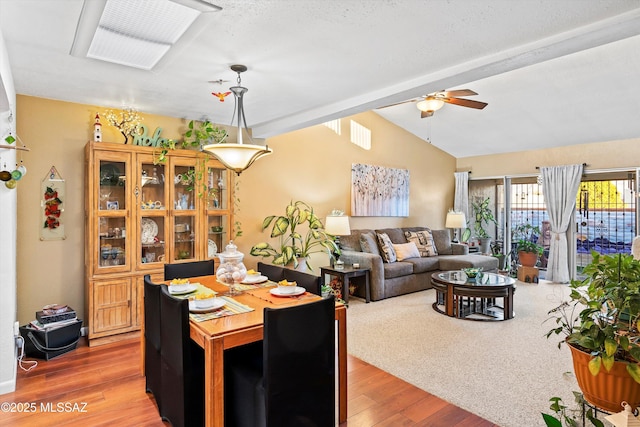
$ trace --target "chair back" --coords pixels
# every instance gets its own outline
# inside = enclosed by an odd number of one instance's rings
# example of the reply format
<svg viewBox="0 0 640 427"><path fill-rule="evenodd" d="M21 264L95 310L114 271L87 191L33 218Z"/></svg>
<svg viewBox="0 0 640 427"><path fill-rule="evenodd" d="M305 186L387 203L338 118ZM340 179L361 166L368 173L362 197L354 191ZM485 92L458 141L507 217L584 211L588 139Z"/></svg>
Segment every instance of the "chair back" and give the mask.
<svg viewBox="0 0 640 427"><path fill-rule="evenodd" d="M162 408L160 413L163 419L167 420L175 427L204 425L204 351L190 339L189 314L188 300L175 298L171 296L166 285L162 284L161 289L161 380L162 384L161 393Z"/></svg>
<svg viewBox="0 0 640 427"><path fill-rule="evenodd" d="M160 311L160 298L161 290L160 285L156 284L151 281L150 275L144 275L144 318L145 362L146 391L152 393L155 398L159 411L161 407L161 339L160 322L161 318Z"/></svg>
<svg viewBox="0 0 640 427"><path fill-rule="evenodd" d="M270 280L276 282L280 281L284 279L284 268L280 266L258 262L257 264L257 268L261 275L266 276Z"/></svg>
<svg viewBox="0 0 640 427"><path fill-rule="evenodd" d="M311 274L295 270L284 268L284 278L289 281L295 281L297 285L302 287L306 289L307 291L317 295L321 295L321 288L323 280L320 276L316 276Z"/></svg>
<svg viewBox="0 0 640 427"><path fill-rule="evenodd" d="M264 308L263 377L265 400L266 426L333 426L335 422L335 305L333 297L313 302L280 309Z"/></svg>
<svg viewBox="0 0 640 427"><path fill-rule="evenodd" d="M184 263L164 264L164 281L179 278L186 278L191 277L213 275L215 274L214 267L214 259L209 260L189 262Z"/></svg>

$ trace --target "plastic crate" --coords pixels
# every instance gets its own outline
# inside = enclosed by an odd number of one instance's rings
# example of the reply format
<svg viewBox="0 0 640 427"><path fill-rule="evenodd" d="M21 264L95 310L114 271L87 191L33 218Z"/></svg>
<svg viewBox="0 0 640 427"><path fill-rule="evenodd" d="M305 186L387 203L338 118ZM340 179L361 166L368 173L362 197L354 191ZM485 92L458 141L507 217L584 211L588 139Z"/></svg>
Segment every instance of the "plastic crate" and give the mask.
<svg viewBox="0 0 640 427"><path fill-rule="evenodd" d="M24 348L26 356L48 360L68 352L75 349L81 336L82 319L77 319L75 323L71 323L61 327L49 330L39 330L27 325L19 327L20 333L26 343Z"/></svg>

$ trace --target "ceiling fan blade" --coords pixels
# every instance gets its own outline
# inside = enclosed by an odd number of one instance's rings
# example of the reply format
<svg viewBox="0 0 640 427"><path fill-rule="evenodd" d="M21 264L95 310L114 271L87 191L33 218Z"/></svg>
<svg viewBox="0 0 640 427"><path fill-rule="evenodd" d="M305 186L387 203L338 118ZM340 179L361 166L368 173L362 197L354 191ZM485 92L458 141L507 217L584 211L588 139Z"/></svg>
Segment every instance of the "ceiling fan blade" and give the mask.
<svg viewBox="0 0 640 427"><path fill-rule="evenodd" d="M433 116L434 112L435 111L422 111L421 114L421 118L424 118Z"/></svg>
<svg viewBox="0 0 640 427"><path fill-rule="evenodd" d="M416 98L409 100L404 101L396 103L383 106L376 108L379 109L386 108L403 104L417 101L423 99L421 96L420 98Z"/></svg>
<svg viewBox="0 0 640 427"><path fill-rule="evenodd" d="M477 93L472 90L466 89L459 89L461 90L444 91L440 93L442 93L444 97L452 97L467 96L471 96L478 95Z"/></svg>
<svg viewBox="0 0 640 427"><path fill-rule="evenodd" d="M444 102L456 105L473 108L478 109L482 109L488 105L487 103L473 100L462 99L458 98L441 98Z"/></svg>

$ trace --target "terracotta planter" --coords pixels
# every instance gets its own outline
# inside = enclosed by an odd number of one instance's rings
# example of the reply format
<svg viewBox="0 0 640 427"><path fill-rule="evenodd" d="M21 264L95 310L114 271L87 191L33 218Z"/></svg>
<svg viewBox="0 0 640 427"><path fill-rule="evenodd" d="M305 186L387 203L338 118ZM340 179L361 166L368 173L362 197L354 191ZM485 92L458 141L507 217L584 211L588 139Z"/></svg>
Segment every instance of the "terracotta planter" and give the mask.
<svg viewBox="0 0 640 427"><path fill-rule="evenodd" d="M533 267L537 264L538 257L537 253L533 252L527 252L519 251L518 254L518 258L521 265L525 267Z"/></svg>
<svg viewBox="0 0 640 427"><path fill-rule="evenodd" d="M620 412L622 409L621 402L625 401L629 403L632 408L640 407L640 383L638 383L626 372L626 364L622 362L615 362L611 370L607 372L603 366L597 376L593 376L588 369L588 363L591 358L590 354L580 350L571 345L568 345L572 353L574 370L578 384L583 394L586 401L608 412L613 413Z"/></svg>

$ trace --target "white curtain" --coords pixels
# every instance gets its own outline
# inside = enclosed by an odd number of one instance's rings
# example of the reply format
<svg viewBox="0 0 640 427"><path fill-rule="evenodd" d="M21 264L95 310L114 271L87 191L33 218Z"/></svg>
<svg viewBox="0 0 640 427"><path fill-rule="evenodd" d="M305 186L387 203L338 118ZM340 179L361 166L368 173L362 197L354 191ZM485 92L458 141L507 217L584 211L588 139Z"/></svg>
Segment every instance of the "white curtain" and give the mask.
<svg viewBox="0 0 640 427"><path fill-rule="evenodd" d="M567 166L542 167L541 171L543 186L543 191L551 227L551 238L547 270L545 278L556 283L566 283L570 281L570 277L568 257L568 247L566 233L571 221L575 207L576 195L580 184L583 167L582 165L565 165Z"/></svg>
<svg viewBox="0 0 640 427"><path fill-rule="evenodd" d="M454 211L461 212L465 214L467 221L469 221L470 216L468 207L469 203L469 195L468 188L469 172L454 172L455 180L454 207Z"/></svg>

